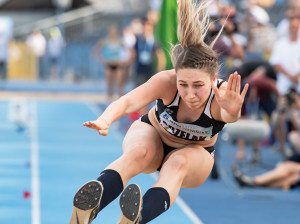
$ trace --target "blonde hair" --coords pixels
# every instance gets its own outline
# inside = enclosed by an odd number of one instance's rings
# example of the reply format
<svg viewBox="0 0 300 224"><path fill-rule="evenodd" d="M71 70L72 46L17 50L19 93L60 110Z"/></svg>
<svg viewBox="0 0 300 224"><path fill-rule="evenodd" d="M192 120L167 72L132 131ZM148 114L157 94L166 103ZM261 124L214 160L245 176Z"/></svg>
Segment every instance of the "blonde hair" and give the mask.
<svg viewBox="0 0 300 224"><path fill-rule="evenodd" d="M221 30L217 36L209 46L205 42L205 38L210 26L210 18L207 9L211 2L211 0L203 0L198 3L194 0L178 0L178 10L177 14L178 18L178 26L177 33L179 44L172 47L171 52L171 57L173 65L176 71L183 68L194 68L203 69L213 76L219 71L218 57L215 51L214 53L213 47L222 30Z"/></svg>

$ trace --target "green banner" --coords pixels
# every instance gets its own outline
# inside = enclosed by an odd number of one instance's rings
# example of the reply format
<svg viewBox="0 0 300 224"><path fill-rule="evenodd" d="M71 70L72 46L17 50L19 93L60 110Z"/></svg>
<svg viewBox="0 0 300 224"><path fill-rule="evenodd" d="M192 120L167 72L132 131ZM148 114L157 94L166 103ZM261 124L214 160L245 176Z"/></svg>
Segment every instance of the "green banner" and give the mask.
<svg viewBox="0 0 300 224"><path fill-rule="evenodd" d="M160 13L160 19L157 24L155 32L157 38L160 42L162 49L163 49L166 56L166 69L171 69L173 68L172 63L170 57L170 52L171 44L175 45L176 44L178 43L177 32L177 27L178 23L177 18L177 0L163 0L163 1Z"/></svg>

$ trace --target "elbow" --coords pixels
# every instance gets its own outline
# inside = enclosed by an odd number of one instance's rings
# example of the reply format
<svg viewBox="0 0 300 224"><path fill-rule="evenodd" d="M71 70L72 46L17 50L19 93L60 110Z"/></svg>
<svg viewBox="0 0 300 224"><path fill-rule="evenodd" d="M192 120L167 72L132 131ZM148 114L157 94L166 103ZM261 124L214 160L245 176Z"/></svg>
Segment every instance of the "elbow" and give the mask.
<svg viewBox="0 0 300 224"><path fill-rule="evenodd" d="M123 111L124 111L124 115L126 116L132 113L133 111L132 112L132 107L130 103L130 101L126 95L125 95L121 97L118 99L119 103L117 104L121 106Z"/></svg>

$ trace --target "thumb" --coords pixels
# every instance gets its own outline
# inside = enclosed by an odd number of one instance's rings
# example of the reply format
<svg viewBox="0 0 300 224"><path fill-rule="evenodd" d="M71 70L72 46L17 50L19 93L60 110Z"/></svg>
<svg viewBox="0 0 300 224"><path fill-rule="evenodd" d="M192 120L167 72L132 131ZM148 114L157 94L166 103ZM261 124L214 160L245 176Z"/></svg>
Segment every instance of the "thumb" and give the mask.
<svg viewBox="0 0 300 224"><path fill-rule="evenodd" d="M216 98L219 99L220 97L219 89L214 85L212 85L212 88L214 92Z"/></svg>
<svg viewBox="0 0 300 224"><path fill-rule="evenodd" d="M98 134L103 136L107 136L108 134L108 130L98 130Z"/></svg>

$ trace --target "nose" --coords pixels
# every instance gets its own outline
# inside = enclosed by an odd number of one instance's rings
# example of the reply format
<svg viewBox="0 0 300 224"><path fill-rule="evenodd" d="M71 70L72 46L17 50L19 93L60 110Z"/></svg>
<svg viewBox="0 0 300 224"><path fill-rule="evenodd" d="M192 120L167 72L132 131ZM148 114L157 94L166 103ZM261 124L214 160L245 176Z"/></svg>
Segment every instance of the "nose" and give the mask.
<svg viewBox="0 0 300 224"><path fill-rule="evenodd" d="M190 89L189 87L187 95L188 99L192 99L196 97L196 94L195 89L194 91L191 87Z"/></svg>

